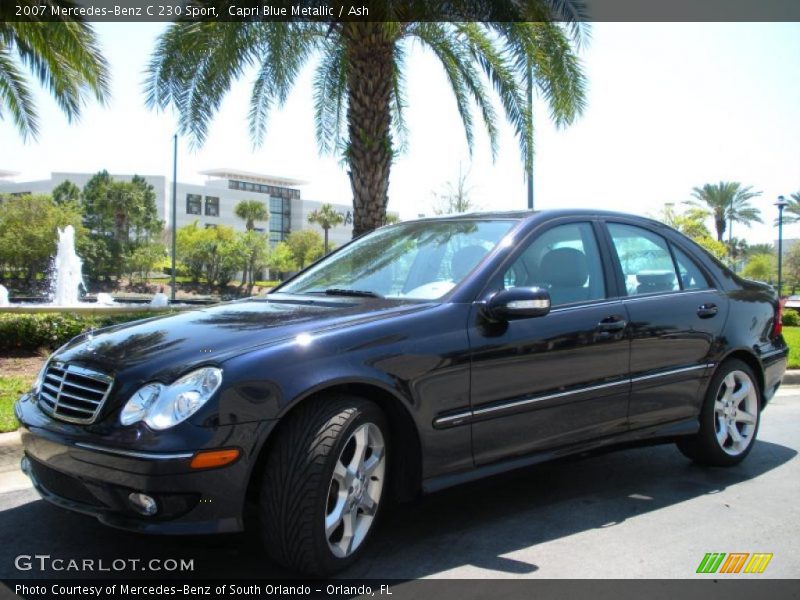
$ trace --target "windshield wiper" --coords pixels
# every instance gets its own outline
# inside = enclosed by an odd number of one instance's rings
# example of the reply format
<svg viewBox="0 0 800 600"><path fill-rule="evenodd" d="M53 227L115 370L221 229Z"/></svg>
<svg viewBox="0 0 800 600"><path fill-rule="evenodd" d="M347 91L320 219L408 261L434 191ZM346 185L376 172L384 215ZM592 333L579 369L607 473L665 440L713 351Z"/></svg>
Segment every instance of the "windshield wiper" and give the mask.
<svg viewBox="0 0 800 600"><path fill-rule="evenodd" d="M379 298L383 298L382 295L372 291L351 289L335 288L329 288L324 290L325 295L340 296L368 297Z"/></svg>

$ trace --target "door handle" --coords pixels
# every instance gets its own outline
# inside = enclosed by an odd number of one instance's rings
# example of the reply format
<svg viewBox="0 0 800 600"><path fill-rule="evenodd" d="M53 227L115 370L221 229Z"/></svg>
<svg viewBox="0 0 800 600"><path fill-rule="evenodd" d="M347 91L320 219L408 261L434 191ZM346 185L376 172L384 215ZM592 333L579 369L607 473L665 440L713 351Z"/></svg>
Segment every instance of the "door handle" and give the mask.
<svg viewBox="0 0 800 600"><path fill-rule="evenodd" d="M596 327L597 331L601 334L610 334L622 331L627 325L627 321L618 315L612 315L601 320Z"/></svg>
<svg viewBox="0 0 800 600"><path fill-rule="evenodd" d="M703 318L710 318L715 316L718 312L718 308L715 304L711 303L706 303L698 307L697 313L698 317Z"/></svg>

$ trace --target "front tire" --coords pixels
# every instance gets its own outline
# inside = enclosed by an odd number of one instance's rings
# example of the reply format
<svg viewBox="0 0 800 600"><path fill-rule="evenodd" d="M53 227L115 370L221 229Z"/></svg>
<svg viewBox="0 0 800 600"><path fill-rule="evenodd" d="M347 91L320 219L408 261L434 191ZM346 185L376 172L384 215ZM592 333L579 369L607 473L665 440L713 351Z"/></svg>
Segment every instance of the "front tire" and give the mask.
<svg viewBox="0 0 800 600"><path fill-rule="evenodd" d="M338 395L307 402L290 414L269 450L260 495L261 528L268 553L275 561L301 573L318 576L329 575L348 566L361 554L371 533L386 493L388 429L383 412L373 403L357 397Z"/></svg>
<svg viewBox="0 0 800 600"><path fill-rule="evenodd" d="M746 363L732 358L721 365L710 382L700 416L700 428L697 434L680 440L676 443L681 452L698 464L713 466L732 466L740 463L752 450L760 424L761 392L751 368Z"/></svg>

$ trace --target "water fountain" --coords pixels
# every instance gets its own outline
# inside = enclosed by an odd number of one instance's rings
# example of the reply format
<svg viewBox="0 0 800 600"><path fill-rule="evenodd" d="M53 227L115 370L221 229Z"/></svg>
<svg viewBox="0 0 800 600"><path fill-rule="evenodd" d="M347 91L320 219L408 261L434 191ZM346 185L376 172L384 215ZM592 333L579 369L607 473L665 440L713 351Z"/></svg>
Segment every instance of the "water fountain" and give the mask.
<svg viewBox="0 0 800 600"><path fill-rule="evenodd" d="M58 229L58 238L57 250L54 262L54 274L52 299L51 303L57 306L72 307L80 304L79 295L81 287L86 288L82 275L82 262L75 249L75 231L73 225L67 225L63 230Z"/></svg>
<svg viewBox="0 0 800 600"><path fill-rule="evenodd" d="M80 288L87 290L82 273L83 263L75 248L75 229L71 224L62 229L58 229L57 251L53 261L51 280L50 302L41 304L13 304L9 303L8 290L0 284L0 312L66 312L89 313L128 312L152 311L156 312L172 309L186 310L194 307L185 304L177 305L170 305L167 295L160 292L154 295L149 303L117 303L110 293L101 292L96 295L96 302L83 302L80 298Z"/></svg>
<svg viewBox="0 0 800 600"><path fill-rule="evenodd" d="M166 294L162 292L157 292L154 296L150 302L150 306L155 307L167 307L169 304L169 298Z"/></svg>

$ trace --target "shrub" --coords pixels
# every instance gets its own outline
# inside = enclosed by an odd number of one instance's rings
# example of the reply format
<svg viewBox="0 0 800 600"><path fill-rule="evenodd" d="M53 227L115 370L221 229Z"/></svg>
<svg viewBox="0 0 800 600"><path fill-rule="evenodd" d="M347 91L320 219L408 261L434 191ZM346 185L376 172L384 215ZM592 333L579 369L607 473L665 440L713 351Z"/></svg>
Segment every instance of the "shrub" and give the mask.
<svg viewBox="0 0 800 600"><path fill-rule="evenodd" d="M782 317L782 324L788 327L793 327L800 326L800 316L797 311L793 310L784 310Z"/></svg>
<svg viewBox="0 0 800 600"><path fill-rule="evenodd" d="M107 315L84 315L73 313L0 313L0 351L9 350L29 350L33 351L43 348L53 350L78 335L88 330L153 316L153 313L139 312Z"/></svg>

